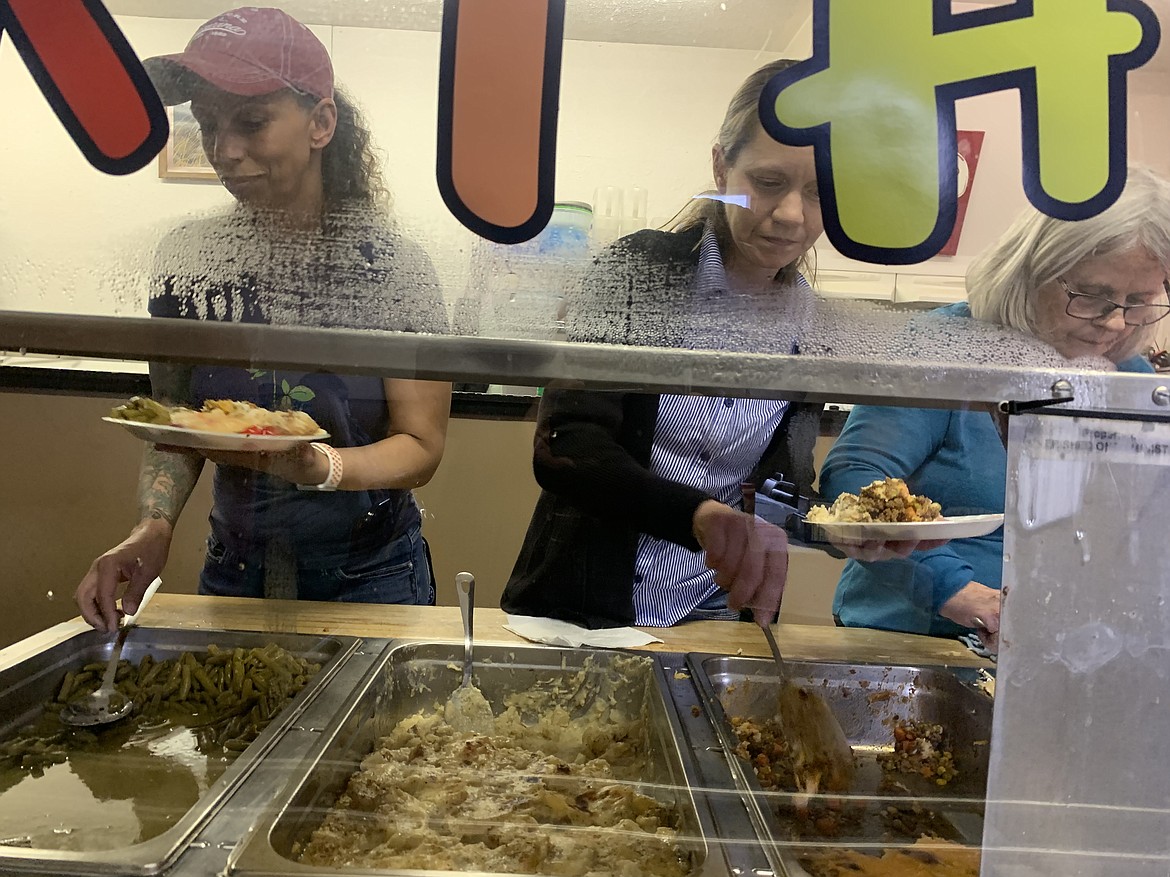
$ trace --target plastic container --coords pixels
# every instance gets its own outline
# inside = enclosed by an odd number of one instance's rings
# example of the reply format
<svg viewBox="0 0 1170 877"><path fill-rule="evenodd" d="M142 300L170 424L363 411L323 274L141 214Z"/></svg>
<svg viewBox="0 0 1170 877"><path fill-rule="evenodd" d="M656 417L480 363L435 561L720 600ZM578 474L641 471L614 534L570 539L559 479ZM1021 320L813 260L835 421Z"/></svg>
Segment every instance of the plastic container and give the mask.
<svg viewBox="0 0 1170 877"><path fill-rule="evenodd" d="M629 201L623 214L621 228L621 235L627 235L647 227L649 223L648 212L648 191L642 187L636 186L631 189Z"/></svg>
<svg viewBox="0 0 1170 877"><path fill-rule="evenodd" d="M583 255L588 252L591 227L593 222L593 210L586 202L556 202L548 227L536 238L540 255L573 257Z"/></svg>
<svg viewBox="0 0 1170 877"><path fill-rule="evenodd" d="M594 195L592 237L596 245L603 246L621 235L623 212L623 189L615 186L603 186L596 189Z"/></svg>
<svg viewBox="0 0 1170 877"><path fill-rule="evenodd" d="M587 266L590 253L590 236L593 214L589 204L565 201L556 203L548 225L539 235L529 241L514 246L482 242L473 256L472 277L469 283L469 300L478 303L475 334L496 337L553 339L564 335L563 304L566 292Z"/></svg>

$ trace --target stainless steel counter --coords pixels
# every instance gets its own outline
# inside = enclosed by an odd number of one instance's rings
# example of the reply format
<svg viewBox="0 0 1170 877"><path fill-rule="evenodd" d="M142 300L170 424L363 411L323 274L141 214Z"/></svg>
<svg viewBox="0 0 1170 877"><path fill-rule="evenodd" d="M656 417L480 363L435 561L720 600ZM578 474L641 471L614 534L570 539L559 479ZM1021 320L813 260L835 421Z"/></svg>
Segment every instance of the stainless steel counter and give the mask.
<svg viewBox="0 0 1170 877"><path fill-rule="evenodd" d="M276 642L322 656L325 666L317 681L286 708L172 831L132 848L87 854L16 848L0 849L0 870L14 874L172 874L176 877L208 877L225 873L330 877L342 871L297 862L298 851L381 735L408 716L443 703L459 681L459 646L453 643L156 629L140 629L129 656L244 642ZM768 660L665 652L639 654L550 648L530 645L494 645L477 648L476 679L498 715L517 692L542 692L542 709L561 704L577 720L595 706L640 719L649 764L644 775L617 781L669 804L678 815L676 843L688 855L692 874L705 877L772 872L790 877L805 877L796 859L800 851L835 842L866 850L892 844L873 835L827 839L798 837L777 819L773 805L790 803L791 795L763 794L749 769L732 755L736 735L727 722L728 713L764 715L777 680ZM946 722L953 730L963 779L929 804L958 815L959 839L978 845L987 760L980 747L990 720L991 700L974 686L976 670L820 663L794 665L802 681L825 689L863 764L892 747L889 718L896 713ZM0 675L0 696L10 728L29 719L56 691L67 666L101 658L107 639L88 632L20 661ZM872 811L886 804L879 789L866 787L853 796L854 805ZM562 824L535 831L572 831Z"/></svg>

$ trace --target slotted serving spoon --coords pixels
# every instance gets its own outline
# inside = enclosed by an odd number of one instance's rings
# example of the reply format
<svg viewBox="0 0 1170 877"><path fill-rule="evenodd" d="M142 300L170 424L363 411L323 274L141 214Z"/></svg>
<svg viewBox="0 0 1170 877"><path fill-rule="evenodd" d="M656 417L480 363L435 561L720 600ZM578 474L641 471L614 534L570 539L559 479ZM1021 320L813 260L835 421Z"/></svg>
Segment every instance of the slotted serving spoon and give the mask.
<svg viewBox="0 0 1170 877"><path fill-rule="evenodd" d="M776 664L780 680L778 711L785 738L795 757L798 784L811 793L818 791L847 792L854 776L853 754L843 729L826 702L819 694L792 682L770 626L760 624Z"/></svg>
<svg viewBox="0 0 1170 877"><path fill-rule="evenodd" d="M461 685L449 696L444 714L447 721L456 731L465 732L486 733L490 730L494 716L490 706L483 694L473 683L473 622L475 579L470 572L461 572L456 575L456 588L459 598L464 629L464 653Z"/></svg>
<svg viewBox="0 0 1170 877"><path fill-rule="evenodd" d="M125 717L133 708L133 701L116 691L115 677L128 631L135 623L161 584L161 578L156 577L147 588L134 615L123 617L108 664L99 688L91 693L66 704L60 713L61 720L66 724L79 727L88 727L111 723Z"/></svg>

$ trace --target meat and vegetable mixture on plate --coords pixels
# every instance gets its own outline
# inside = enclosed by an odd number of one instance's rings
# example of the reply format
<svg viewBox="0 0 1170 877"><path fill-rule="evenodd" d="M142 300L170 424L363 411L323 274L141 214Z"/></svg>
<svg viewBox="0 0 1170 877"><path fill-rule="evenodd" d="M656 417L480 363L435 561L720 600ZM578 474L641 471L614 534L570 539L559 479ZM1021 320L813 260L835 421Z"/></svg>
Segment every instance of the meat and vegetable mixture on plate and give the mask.
<svg viewBox="0 0 1170 877"><path fill-rule="evenodd" d="M829 508L822 505L814 506L807 515L807 520L812 523L875 523L927 522L941 519L941 505L924 496L911 494L904 480L896 478L887 478L875 481L861 489L860 494L842 493Z"/></svg>

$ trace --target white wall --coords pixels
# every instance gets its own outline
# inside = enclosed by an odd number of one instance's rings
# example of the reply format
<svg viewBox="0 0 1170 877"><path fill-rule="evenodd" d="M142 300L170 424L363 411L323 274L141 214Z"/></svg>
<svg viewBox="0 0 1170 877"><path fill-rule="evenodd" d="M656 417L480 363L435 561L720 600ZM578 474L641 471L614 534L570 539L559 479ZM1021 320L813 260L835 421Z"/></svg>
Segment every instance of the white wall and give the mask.
<svg viewBox="0 0 1170 877"><path fill-rule="evenodd" d="M556 199L592 202L597 186L642 187L649 191L649 216L672 216L692 193L711 184L709 151L729 97L745 76L770 57L742 50L605 43L567 42L564 50L559 123ZM438 34L353 28L334 28L335 71L366 108L379 143L385 151L397 211L423 236L452 296L462 294L472 239L443 207L435 182Z"/></svg>
<svg viewBox="0 0 1170 877"><path fill-rule="evenodd" d="M1170 74L1164 71L1149 73L1138 71L1130 75L1131 96L1129 109L1130 141L1130 160L1149 166L1165 176L1170 176Z"/></svg>

